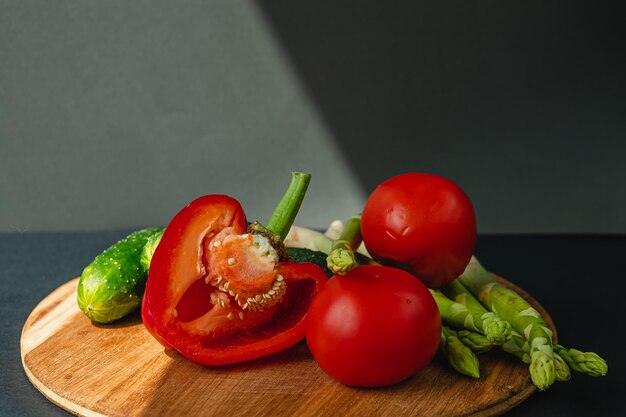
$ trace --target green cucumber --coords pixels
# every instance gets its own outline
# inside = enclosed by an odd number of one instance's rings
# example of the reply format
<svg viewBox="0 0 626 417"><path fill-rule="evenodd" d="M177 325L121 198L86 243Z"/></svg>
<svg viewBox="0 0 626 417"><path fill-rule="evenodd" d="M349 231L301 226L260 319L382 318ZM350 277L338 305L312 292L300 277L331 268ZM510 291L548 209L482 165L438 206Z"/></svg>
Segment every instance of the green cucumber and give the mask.
<svg viewBox="0 0 626 417"><path fill-rule="evenodd" d="M321 267L327 275L328 277L332 277L334 274L328 269L327 264L327 254L318 251L314 251L309 249L301 248L288 247L287 250L292 262L302 263L307 262L315 264Z"/></svg>
<svg viewBox="0 0 626 417"><path fill-rule="evenodd" d="M140 306L147 278L147 269L141 264L141 254L150 237L162 233L162 228L149 228L132 233L109 248L95 258L93 262L84 269L79 280L77 295L78 306L92 321L100 323L110 323L125 316Z"/></svg>
<svg viewBox="0 0 626 417"><path fill-rule="evenodd" d="M160 242L164 232L164 229L163 229L149 237L141 252L140 261L145 270L149 271L151 260L157 247Z"/></svg>

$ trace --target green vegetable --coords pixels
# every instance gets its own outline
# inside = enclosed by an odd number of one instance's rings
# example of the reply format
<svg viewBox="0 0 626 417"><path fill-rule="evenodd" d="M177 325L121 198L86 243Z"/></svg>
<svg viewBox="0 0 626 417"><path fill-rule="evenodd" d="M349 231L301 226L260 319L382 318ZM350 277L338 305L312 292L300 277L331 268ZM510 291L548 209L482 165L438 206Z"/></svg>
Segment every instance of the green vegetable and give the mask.
<svg viewBox="0 0 626 417"><path fill-rule="evenodd" d="M489 351L494 344L485 336L479 333L471 331L464 329L457 331L457 335L459 339L464 344L477 353L483 353Z"/></svg>
<svg viewBox="0 0 626 417"><path fill-rule="evenodd" d="M444 322L455 327L462 328L484 334L493 344L500 345L510 338L511 327L506 321L500 320L493 312L481 313L470 309L464 305L453 301L447 298L441 291L430 289L432 295L436 302Z"/></svg>
<svg viewBox="0 0 626 417"><path fill-rule="evenodd" d="M541 391L547 389L556 380L556 371L552 345L552 332L536 310L525 300L515 292L497 282L480 264L473 256L464 272L459 278L461 282L479 301L512 325L512 327L528 341L530 348L530 364L529 368L532 381Z"/></svg>
<svg viewBox="0 0 626 417"><path fill-rule="evenodd" d="M330 277L334 275L327 261L327 257L331 252L335 241L324 234L308 229L298 229L297 234L297 239L301 244L305 244L305 247L294 248L288 246L287 251L294 262L310 262L316 264L324 269L325 273ZM357 249L350 245L358 246L360 242L360 237L354 237L357 232L360 236L360 216L354 216L350 219L351 225L345 235L345 239L346 245L344 249L352 253L357 265L381 265L367 256L354 251Z"/></svg>
<svg viewBox="0 0 626 417"><path fill-rule="evenodd" d="M357 261L354 252L362 242L360 227L360 222L361 216L357 215L350 218L346 224L339 238L333 241L330 252L327 258L327 263L328 269L338 274L342 275L346 274L357 266Z"/></svg>
<svg viewBox="0 0 626 417"><path fill-rule="evenodd" d="M454 369L463 374L475 378L480 378L478 359L471 349L461 342L454 331L446 326L442 326L440 349L443 355Z"/></svg>
<svg viewBox="0 0 626 417"><path fill-rule="evenodd" d="M303 248L298 248L288 247L287 251L291 259L291 261L300 263L307 262L315 264L321 267L327 275L328 277L332 277L334 274L327 267L326 258L326 254L322 252Z"/></svg>
<svg viewBox="0 0 626 417"><path fill-rule="evenodd" d="M568 381L571 376L571 372L569 367L565 361L555 352L553 352L553 356L555 365L555 381Z"/></svg>
<svg viewBox="0 0 626 417"><path fill-rule="evenodd" d="M515 331L512 331L512 337L506 343L501 346L504 351L513 355L525 363L530 364L530 346L524 337Z"/></svg>
<svg viewBox="0 0 626 417"><path fill-rule="evenodd" d="M96 257L93 262L84 269L79 280L77 299L79 308L93 321L101 323L110 323L128 314L139 307L145 286L147 274L147 270L143 267L140 260L142 251L150 237L163 231L159 228L150 228L135 232L115 244Z"/></svg>
<svg viewBox="0 0 626 417"><path fill-rule="evenodd" d="M523 362L529 365L531 361L530 350L530 346L524 337L515 331L513 331L511 339L502 345L502 350L515 356ZM571 374L570 369L564 359L553 351L553 356L555 367L555 380L560 381L569 381Z"/></svg>
<svg viewBox="0 0 626 417"><path fill-rule="evenodd" d="M164 232L164 230L161 230L148 238L146 243L143 248L141 253L140 260L141 264L146 271L149 271L151 260L157 247L160 242Z"/></svg>
<svg viewBox="0 0 626 417"><path fill-rule="evenodd" d="M608 366L604 360L600 356L593 352L582 352L576 349L568 349L560 345L554 345L554 352L558 354L569 366L569 367L575 371L587 374L587 375L596 377L605 375L608 371Z"/></svg>
<svg viewBox="0 0 626 417"><path fill-rule="evenodd" d="M488 311L471 293L458 279L456 279L443 287L442 290L447 297L470 308L483 313Z"/></svg>
<svg viewBox="0 0 626 417"><path fill-rule="evenodd" d="M304 198L311 179L311 175L299 172L292 172L291 182L286 193L285 193L267 222L263 227L267 230L278 235L280 242L284 241L290 229L294 222Z"/></svg>
<svg viewBox="0 0 626 417"><path fill-rule="evenodd" d="M471 310L483 315L490 312L480 303L459 280L455 280L442 288L442 290L446 296L455 301L466 306ZM473 340L466 336L460 339L475 351L479 352L489 350L484 341L478 338L479 334L476 334L476 336L468 335L473 337ZM495 313L491 312L494 315L493 320L498 323L498 327L507 329L511 332L511 327L509 323L503 320Z"/></svg>
<svg viewBox="0 0 626 417"><path fill-rule="evenodd" d="M553 357L555 365L555 381L568 381L571 376L571 372L569 367L565 361L555 352L553 352Z"/></svg>

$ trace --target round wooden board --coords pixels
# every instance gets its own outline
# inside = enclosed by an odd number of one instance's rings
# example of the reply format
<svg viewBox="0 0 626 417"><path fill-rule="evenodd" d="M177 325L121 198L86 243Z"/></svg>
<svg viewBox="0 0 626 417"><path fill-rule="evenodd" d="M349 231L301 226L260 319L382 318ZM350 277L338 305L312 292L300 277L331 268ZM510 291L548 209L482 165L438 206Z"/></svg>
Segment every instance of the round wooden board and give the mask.
<svg viewBox="0 0 626 417"><path fill-rule="evenodd" d="M475 380L458 374L438 357L426 370L395 386L376 389L360 389L343 386L325 374L317 365L304 342L273 356L241 364L214 368L202 367L188 361L178 354L164 349L143 327L138 312L112 325L96 325L82 314L76 304L77 278L63 285L50 294L32 311L23 328L21 340L21 353L24 369L29 379L49 400L72 413L82 416L207 416L216 415L279 416L336 415L349 416L382 415L407 416L493 416L507 411L531 395L535 389L529 377L526 365L498 350L480 356L481 379ZM522 290L505 280L498 278L503 283L519 292L542 314L551 329L555 329L550 317L537 301Z"/></svg>

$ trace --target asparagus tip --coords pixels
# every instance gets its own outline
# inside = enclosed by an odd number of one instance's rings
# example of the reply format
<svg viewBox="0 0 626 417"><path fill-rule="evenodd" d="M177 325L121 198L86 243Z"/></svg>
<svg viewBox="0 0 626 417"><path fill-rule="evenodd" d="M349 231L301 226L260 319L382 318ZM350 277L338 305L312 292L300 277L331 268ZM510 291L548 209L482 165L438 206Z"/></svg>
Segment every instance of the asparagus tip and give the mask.
<svg viewBox="0 0 626 417"><path fill-rule="evenodd" d="M331 251L327 258L327 263L328 269L337 274L344 275L353 269L357 265L353 251L346 249L342 248L338 248Z"/></svg>
<svg viewBox="0 0 626 417"><path fill-rule="evenodd" d="M542 352L535 352L532 356L529 368L531 379L535 386L541 391L543 391L550 387L554 382L556 378L556 372L553 358Z"/></svg>
<svg viewBox="0 0 626 417"><path fill-rule="evenodd" d="M569 349L565 358L569 357L570 366L575 370L594 377L605 376L608 371L608 365L599 355L593 352L583 352L576 349Z"/></svg>
<svg viewBox="0 0 626 417"><path fill-rule="evenodd" d="M495 345L501 345L511 338L511 325L506 321L494 316L494 318L490 320L485 320L484 325L484 332L486 337Z"/></svg>
<svg viewBox="0 0 626 417"><path fill-rule="evenodd" d="M448 337L448 347L446 356L449 362L454 369L463 374L475 378L480 378L479 363L478 359L472 350L466 346L455 336Z"/></svg>
<svg viewBox="0 0 626 417"><path fill-rule="evenodd" d="M555 368L555 380L560 381L568 381L571 376L571 372L569 367L565 361L558 354L554 353L553 356Z"/></svg>

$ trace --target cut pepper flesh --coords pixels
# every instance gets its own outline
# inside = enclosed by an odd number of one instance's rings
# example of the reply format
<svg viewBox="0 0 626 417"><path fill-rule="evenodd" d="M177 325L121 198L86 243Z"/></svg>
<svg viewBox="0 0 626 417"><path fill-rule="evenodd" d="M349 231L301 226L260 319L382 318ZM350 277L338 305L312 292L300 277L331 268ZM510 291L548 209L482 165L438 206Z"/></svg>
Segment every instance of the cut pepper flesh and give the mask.
<svg viewBox="0 0 626 417"><path fill-rule="evenodd" d="M205 365L220 365L253 359L283 350L303 339L306 314L312 298L327 279L321 268L312 264L278 263L278 256L265 237L245 233L247 224L243 210L236 200L222 195L212 195L199 198L188 205L171 221L153 257L142 308L142 314L146 328L165 346L176 350L193 361Z"/></svg>

